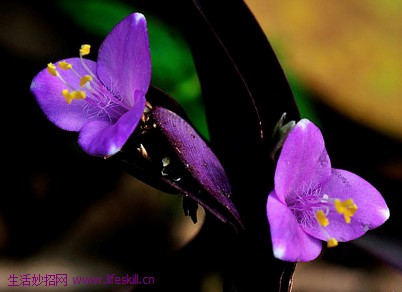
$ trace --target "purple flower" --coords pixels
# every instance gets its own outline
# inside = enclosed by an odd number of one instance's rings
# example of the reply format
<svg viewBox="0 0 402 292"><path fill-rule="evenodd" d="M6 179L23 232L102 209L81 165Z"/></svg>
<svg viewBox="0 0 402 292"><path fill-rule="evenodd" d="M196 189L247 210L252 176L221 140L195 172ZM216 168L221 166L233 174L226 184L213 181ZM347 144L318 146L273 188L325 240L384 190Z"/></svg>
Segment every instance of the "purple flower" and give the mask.
<svg viewBox="0 0 402 292"><path fill-rule="evenodd" d="M380 193L370 184L359 176L348 171L332 168L325 146L321 132L313 123L306 119L301 119L290 132L285 141L279 157L274 179L275 187L268 196L267 205L267 215L270 227L274 256L279 259L292 262L313 260L318 257L322 249L322 241L326 241L329 248L335 246L340 242L350 241L362 236L369 230L377 227L384 223L390 216L389 210Z"/></svg>
<svg viewBox="0 0 402 292"><path fill-rule="evenodd" d="M78 142L84 151L91 155L108 157L118 152L123 146L138 125L145 107L145 95L150 84L151 76L151 61L146 20L142 14L133 13L117 24L99 47L97 62L82 58L90 52L90 45L82 45L77 58L70 58L54 63L49 63L47 67L36 75L31 84L31 90L42 110L49 120L59 127L65 130L79 132Z"/></svg>

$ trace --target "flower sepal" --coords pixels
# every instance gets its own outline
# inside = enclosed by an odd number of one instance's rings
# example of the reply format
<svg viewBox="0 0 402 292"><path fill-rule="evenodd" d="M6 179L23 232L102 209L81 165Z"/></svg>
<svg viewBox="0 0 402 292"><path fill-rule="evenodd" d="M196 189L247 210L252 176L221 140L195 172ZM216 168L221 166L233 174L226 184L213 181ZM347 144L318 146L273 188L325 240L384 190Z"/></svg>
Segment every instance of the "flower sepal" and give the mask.
<svg viewBox="0 0 402 292"><path fill-rule="evenodd" d="M289 121L285 123L287 115L286 113L283 113L281 117L278 121L274 128L272 135L275 145L272 150L271 153L271 158L274 162L277 158L278 151L282 148L287 136L297 123L293 120Z"/></svg>

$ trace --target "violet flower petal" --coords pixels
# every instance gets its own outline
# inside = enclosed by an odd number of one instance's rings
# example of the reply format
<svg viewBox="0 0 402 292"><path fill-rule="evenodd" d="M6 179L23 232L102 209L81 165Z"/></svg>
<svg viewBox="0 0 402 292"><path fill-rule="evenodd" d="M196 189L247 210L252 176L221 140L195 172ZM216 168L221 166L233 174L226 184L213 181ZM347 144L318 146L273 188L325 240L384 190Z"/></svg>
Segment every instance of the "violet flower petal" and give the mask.
<svg viewBox="0 0 402 292"><path fill-rule="evenodd" d="M133 94L137 89L147 93L151 78L151 60L148 35L145 17L139 13L133 13L119 22L107 36L99 48L97 64L97 74L99 78L108 89L115 95L122 98L123 103L130 107L134 106Z"/></svg>
<svg viewBox="0 0 402 292"><path fill-rule="evenodd" d="M267 207L267 214L270 225L271 238L273 247L274 256L279 259L286 261L296 262L299 261L310 261L318 257L322 249L322 245L321 241L307 234L302 228L291 211L280 199L273 190L268 196Z"/></svg>
<svg viewBox="0 0 402 292"><path fill-rule="evenodd" d="M379 192L370 183L353 173L343 170L337 169L333 169L330 181L322 188L322 194L327 194L331 197L338 198L342 201L352 198L358 209L351 219L350 223L346 224L343 215L336 212L335 210L330 212L327 216L329 224L325 229L327 233L334 237L339 241L349 241L362 236L368 231L381 225L389 218L390 213L385 201ZM305 230L314 237L326 240L325 234L317 228L309 228Z"/></svg>
<svg viewBox="0 0 402 292"><path fill-rule="evenodd" d="M31 84L31 91L35 97L42 111L51 122L62 129L70 131L79 131L84 124L88 122L88 116L83 108L87 103L83 100L76 100L72 103L68 104L60 92L67 87L60 79L54 76L50 75L47 69L42 69L34 78ZM87 73L79 58L70 58L64 60L72 64L77 73L83 76ZM78 87L78 81L79 81L73 71L62 71L64 80L73 85ZM96 70L96 63L90 60L85 59L84 62L91 70Z"/></svg>
<svg viewBox="0 0 402 292"><path fill-rule="evenodd" d="M275 181L275 190L279 199L283 201L288 196L294 195L294 191L301 191L302 188L314 187L322 184L330 178L331 172L331 164L327 153L322 135L320 131L313 123L306 119L302 119L295 126L289 134L283 146L277 165L274 179Z"/></svg>
<svg viewBox="0 0 402 292"><path fill-rule="evenodd" d="M120 117L118 121L114 124L104 121L95 120L85 125L80 132L78 141L83 150L89 154L95 156L102 156L107 157L115 154L120 150L136 128L142 115L142 111L137 110L145 107L145 97L144 93L140 91L136 91L134 97L135 107L132 108Z"/></svg>

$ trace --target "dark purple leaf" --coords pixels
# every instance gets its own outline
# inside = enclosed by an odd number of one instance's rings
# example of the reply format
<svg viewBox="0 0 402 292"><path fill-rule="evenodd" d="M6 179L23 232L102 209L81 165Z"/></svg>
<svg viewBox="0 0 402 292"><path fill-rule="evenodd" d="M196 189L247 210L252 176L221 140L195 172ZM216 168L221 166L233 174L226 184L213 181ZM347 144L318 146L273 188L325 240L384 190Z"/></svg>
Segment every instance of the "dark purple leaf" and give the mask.
<svg viewBox="0 0 402 292"><path fill-rule="evenodd" d="M188 118L186 113L177 100L172 97L167 93L161 89L151 84L146 96L147 99L152 105L162 107L168 109L173 112L175 113L187 121L189 121L189 118Z"/></svg>
<svg viewBox="0 0 402 292"><path fill-rule="evenodd" d="M298 120L300 116L287 80L274 52L256 20L243 1L235 0L214 1L210 0L194 0L192 9L183 28L192 49L203 92L211 140L211 146L224 166L233 188L233 200L244 220L246 232L240 236L239 246L229 252L238 255L234 261L227 281L232 283L232 288L238 291L255 291L263 289L268 291L287 290L295 265L273 260L265 208L267 195L273 187L273 177L275 162L269 157L276 143L272 138L274 127L283 114L287 113L288 120Z"/></svg>
<svg viewBox="0 0 402 292"><path fill-rule="evenodd" d="M183 194L187 195L200 204L224 222L232 223L236 226L241 226L241 220L237 211L230 198L232 191L227 177L225 171L217 158L206 143L188 122L173 112L162 107L157 107L152 111L154 120L168 140L174 152L182 165L182 167L173 167L178 170L175 174L174 170L169 171L172 157L166 157L164 162L166 170L164 174L166 178L170 181L170 184L180 190ZM195 187L189 184L188 173L199 185Z"/></svg>
<svg viewBox="0 0 402 292"><path fill-rule="evenodd" d="M199 23L195 28L188 25L187 37L194 53L195 60L201 83L209 121L212 145L222 159L226 169L235 178L235 185L240 178L251 177L259 186L267 186L266 177L270 171L268 165L274 166L269 157L269 150L273 148L272 133L275 125L285 111L289 120L299 120L299 114L289 85L282 69L264 33L243 1L228 1L194 0L195 14ZM239 168L239 162L245 166Z"/></svg>
<svg viewBox="0 0 402 292"><path fill-rule="evenodd" d="M183 27L193 52L205 103L212 147L224 166L233 187L233 200L244 220L246 231L241 238L239 244L231 253L239 255L234 261L230 276L226 279L236 291L251 291L264 289L268 291L288 290L295 265L273 260L269 236L269 228L266 218L265 206L268 193L273 186L273 177L275 162L269 157L276 143L272 138L273 131L277 122L286 111L288 120L298 120L300 116L289 85L282 69L266 37L256 20L243 1L231 0L216 1L208 0L194 0L193 13ZM260 281L254 279L265 279Z"/></svg>

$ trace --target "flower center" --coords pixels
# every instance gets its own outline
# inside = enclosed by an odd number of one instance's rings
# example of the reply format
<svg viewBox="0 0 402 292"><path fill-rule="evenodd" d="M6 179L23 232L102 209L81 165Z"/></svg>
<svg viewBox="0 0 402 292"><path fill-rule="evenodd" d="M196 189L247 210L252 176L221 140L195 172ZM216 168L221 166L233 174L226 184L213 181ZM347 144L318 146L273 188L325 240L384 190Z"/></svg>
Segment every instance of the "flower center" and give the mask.
<svg viewBox="0 0 402 292"><path fill-rule="evenodd" d="M302 195L298 194L287 202L289 208L290 208L300 224L306 225L311 224L314 219L317 222L327 238L327 247L333 247L338 245L337 239L330 235L326 229L330 222L327 215L331 212L335 212L342 216L346 224L351 223L351 217L353 217L358 208L354 201L350 198L343 201L338 198L333 198L326 194L321 195L321 189L315 188L302 192Z"/></svg>
<svg viewBox="0 0 402 292"><path fill-rule="evenodd" d="M74 75L76 79L68 82L63 74L61 74L56 66L52 63L47 64L47 69L50 74L59 78L66 88L62 90L61 94L65 99L68 104L70 104L75 100L86 100L84 107L88 116L93 117L100 118L104 117L111 122L115 122L120 116L129 110L129 107L122 102L122 98L115 95L103 85L103 84L99 79L91 70L84 61L83 56L90 54L90 45L85 44L80 47L79 53L81 64L84 69L86 74L82 76L73 68L73 65L65 61L61 61L57 62L58 67L63 71L71 71Z"/></svg>

